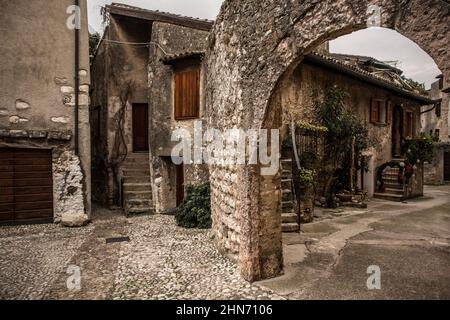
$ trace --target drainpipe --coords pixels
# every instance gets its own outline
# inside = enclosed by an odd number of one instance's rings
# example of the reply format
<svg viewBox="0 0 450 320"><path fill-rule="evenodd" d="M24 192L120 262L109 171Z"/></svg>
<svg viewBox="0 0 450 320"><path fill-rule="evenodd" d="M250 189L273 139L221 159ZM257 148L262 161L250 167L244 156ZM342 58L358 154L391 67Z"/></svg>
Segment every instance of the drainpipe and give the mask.
<svg viewBox="0 0 450 320"><path fill-rule="evenodd" d="M74 126L75 136L75 153L78 157L79 153L79 86L80 78L79 80L80 58L80 29L77 27L82 27L77 25L80 20L81 22L81 17L76 16L75 39L75 64L74 69L75 67L74 73L75 79L74 77L75 86L74 90L75 94ZM76 8L79 8L79 0L75 0L75 4ZM81 14L81 12L77 10L77 14Z"/></svg>

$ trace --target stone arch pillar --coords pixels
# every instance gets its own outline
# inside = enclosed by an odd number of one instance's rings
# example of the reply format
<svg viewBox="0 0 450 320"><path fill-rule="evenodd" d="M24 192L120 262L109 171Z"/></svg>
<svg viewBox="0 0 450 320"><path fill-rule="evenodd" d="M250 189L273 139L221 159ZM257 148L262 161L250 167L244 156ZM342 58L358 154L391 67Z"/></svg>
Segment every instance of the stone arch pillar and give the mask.
<svg viewBox="0 0 450 320"><path fill-rule="evenodd" d="M433 58L448 80L450 76L450 53L447 42L450 36L450 5L442 0L307 0L301 1L277 0L226 0L223 5L210 36L207 58L206 97L209 110L209 126L222 129L226 128L259 129L264 127L264 120L270 117L269 104L277 83L300 63L304 55L323 42L366 27L370 14L368 7L376 4L381 10L381 26L394 29L414 41ZM219 247L225 253L238 260L243 277L251 281L272 277L279 273L282 262L281 245L270 246L271 242L281 240L281 229L274 224L266 224L265 220L270 218L262 209L261 187L262 181L258 166L231 167L211 167L213 227ZM273 230L261 230L266 225ZM280 233L279 237L273 237L276 232Z"/></svg>

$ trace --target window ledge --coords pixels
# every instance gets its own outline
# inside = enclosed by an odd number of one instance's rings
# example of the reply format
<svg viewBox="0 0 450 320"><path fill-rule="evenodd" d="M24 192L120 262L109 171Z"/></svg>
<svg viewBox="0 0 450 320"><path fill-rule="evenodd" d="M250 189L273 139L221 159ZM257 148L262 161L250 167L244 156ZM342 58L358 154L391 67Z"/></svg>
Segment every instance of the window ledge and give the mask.
<svg viewBox="0 0 450 320"><path fill-rule="evenodd" d="M176 118L173 120L181 122L184 121L198 120L201 118L199 117L185 117L181 118Z"/></svg>

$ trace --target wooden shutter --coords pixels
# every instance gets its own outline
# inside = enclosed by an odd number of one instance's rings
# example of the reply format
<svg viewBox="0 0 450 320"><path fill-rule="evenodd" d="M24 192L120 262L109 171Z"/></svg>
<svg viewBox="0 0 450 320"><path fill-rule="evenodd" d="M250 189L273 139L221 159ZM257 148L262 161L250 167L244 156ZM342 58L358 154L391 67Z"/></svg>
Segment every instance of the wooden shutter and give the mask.
<svg viewBox="0 0 450 320"><path fill-rule="evenodd" d="M377 101L375 98L371 98L370 117L370 122L373 123L377 123L378 119L378 108Z"/></svg>
<svg viewBox="0 0 450 320"><path fill-rule="evenodd" d="M175 119L177 120L199 118L200 94L200 71L197 67L196 69L189 70L175 73L175 92L174 96L175 112Z"/></svg>
<svg viewBox="0 0 450 320"><path fill-rule="evenodd" d="M386 122L387 124L391 124L392 118L392 105L391 101L387 100L386 103Z"/></svg>

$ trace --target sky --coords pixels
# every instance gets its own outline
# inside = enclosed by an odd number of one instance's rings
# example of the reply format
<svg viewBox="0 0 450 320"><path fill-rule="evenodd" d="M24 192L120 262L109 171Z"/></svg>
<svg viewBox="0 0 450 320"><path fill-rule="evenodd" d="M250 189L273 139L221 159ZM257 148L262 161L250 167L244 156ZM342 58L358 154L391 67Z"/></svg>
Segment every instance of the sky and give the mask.
<svg viewBox="0 0 450 320"><path fill-rule="evenodd" d="M397 61L397 67L403 70L405 76L411 78L420 83L425 83L426 88L428 89L437 76L441 73L431 57L412 41L393 30L381 28L371 28L363 30L338 38L331 42L330 47L331 52L363 55L370 56L383 61ZM117 2L148 9L164 11L189 16L206 19L215 19L219 11L223 0L114 0ZM102 19L100 13L101 6L112 3L114 1L100 0L88 0L88 9L90 30L102 31Z"/></svg>

